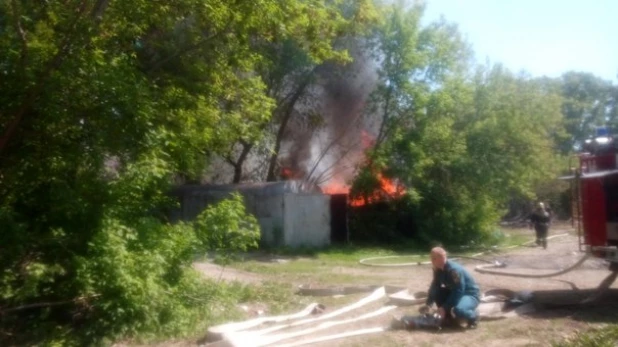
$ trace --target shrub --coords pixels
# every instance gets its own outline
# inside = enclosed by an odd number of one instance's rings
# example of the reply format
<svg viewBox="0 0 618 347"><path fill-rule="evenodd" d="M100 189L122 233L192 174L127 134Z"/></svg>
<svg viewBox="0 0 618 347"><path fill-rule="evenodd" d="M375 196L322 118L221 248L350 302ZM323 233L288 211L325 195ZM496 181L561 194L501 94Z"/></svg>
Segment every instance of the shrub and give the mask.
<svg viewBox="0 0 618 347"><path fill-rule="evenodd" d="M260 230L258 222L254 216L246 212L242 196L238 193L233 193L231 197L205 209L197 218L195 222L195 230L202 247L206 250L214 252L215 257L218 261L226 263L230 261L235 254L246 251L251 248L257 248L260 238Z"/></svg>

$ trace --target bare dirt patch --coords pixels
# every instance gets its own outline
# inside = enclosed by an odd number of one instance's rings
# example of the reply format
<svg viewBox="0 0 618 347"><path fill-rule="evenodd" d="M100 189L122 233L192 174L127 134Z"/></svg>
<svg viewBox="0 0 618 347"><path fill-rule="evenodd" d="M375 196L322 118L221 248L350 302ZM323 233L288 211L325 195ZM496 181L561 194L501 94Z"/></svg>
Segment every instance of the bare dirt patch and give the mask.
<svg viewBox="0 0 618 347"><path fill-rule="evenodd" d="M246 283L258 283L264 280L263 276L249 272L237 270L230 267L226 267L209 262L198 262L193 264L194 269L195 269L203 274L207 277L214 280L235 281Z"/></svg>

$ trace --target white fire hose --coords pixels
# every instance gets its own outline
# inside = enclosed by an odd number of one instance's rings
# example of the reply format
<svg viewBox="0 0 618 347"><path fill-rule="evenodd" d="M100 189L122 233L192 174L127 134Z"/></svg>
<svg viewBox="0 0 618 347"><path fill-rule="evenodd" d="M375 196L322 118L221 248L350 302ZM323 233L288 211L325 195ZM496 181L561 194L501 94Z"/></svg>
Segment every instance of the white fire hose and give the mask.
<svg viewBox="0 0 618 347"><path fill-rule="evenodd" d="M398 267L411 266L430 265L432 261L420 260L415 262L397 263L384 263L386 264L372 262L372 261L388 259L403 258L418 257L422 259L426 259L426 256L422 255L397 255L395 256L386 256L365 258L358 261L359 263L366 266L383 267ZM474 254L470 256L462 255L453 255L448 258L452 260L467 259L488 263L488 265L481 265L485 268L494 267L505 267L503 263L498 263L481 258L478 257L495 250L490 250ZM502 250L525 246L533 243L536 241L530 241L521 244L507 247L499 248L496 250ZM567 233L553 235L547 238L548 240L555 238L570 235ZM504 273L494 272L498 275L502 275Z"/></svg>
<svg viewBox="0 0 618 347"><path fill-rule="evenodd" d="M245 347L270 346L274 345L287 347L298 346L348 337L377 333L390 329L385 327L376 327L311 338L282 344L279 342L313 333L317 331L378 316L396 308L398 304L419 304L425 301L426 293L420 292L409 295L405 289L396 287L374 286L362 286L323 288L313 288L302 284L299 288L299 295L323 296L332 295L345 295L372 291L372 294L352 304L318 317L296 320L312 314L321 313L325 307L315 303L308 306L303 310L295 314L283 316L257 318L249 321L237 323L230 323L209 328L208 332L210 338L218 341L205 345L211 347ZM475 271L486 274L525 278L545 278L561 275L573 270L585 262L589 257L588 253L570 267L556 272L543 274L530 274L499 271L489 269L506 267L503 263L489 261L477 257L487 252L483 252L470 256L454 256L449 259L465 258L488 263L476 266ZM317 326L287 333L271 334L279 330L299 326L332 318L359 308L384 297L388 293L392 293L390 304L379 309L356 317L342 320L321 322ZM387 256L361 259L358 263L368 266L380 266L389 267L402 266L429 265L430 261L421 261L409 263L389 264L377 264L371 262L377 260L411 256ZM484 294L482 302L487 303L502 301L516 294L510 290L493 290ZM618 275L618 272L614 272L604 280L599 288L599 293L609 288ZM252 331L246 330L266 323L284 323L260 330ZM601 295L595 295L581 302L581 304L587 304ZM558 234L548 238L560 237L569 234ZM523 309L521 313L530 309L529 305ZM525 246L532 241L517 246Z"/></svg>

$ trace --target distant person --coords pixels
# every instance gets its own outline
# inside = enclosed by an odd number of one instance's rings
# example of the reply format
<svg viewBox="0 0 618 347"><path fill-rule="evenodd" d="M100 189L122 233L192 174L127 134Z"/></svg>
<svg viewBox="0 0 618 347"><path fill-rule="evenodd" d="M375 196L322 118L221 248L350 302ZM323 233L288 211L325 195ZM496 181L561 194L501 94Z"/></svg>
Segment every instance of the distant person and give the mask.
<svg viewBox="0 0 618 347"><path fill-rule="evenodd" d="M548 232L551 221L551 215L542 202L539 202L536 208L530 216L529 218L530 222L530 228L534 227L536 235L536 245L542 245L545 250L547 247L547 240Z"/></svg>
<svg viewBox="0 0 618 347"><path fill-rule="evenodd" d="M433 304L435 303L438 309L437 312L441 318L443 324L446 321L460 321L464 320L467 324L467 328L473 329L477 327L479 319L477 308L480 301L480 293L479 288L471 274L461 265L451 260L448 260L446 251L441 247L435 247L430 251L431 260L433 267L433 279L430 286L425 308L421 308L421 312L428 312Z"/></svg>

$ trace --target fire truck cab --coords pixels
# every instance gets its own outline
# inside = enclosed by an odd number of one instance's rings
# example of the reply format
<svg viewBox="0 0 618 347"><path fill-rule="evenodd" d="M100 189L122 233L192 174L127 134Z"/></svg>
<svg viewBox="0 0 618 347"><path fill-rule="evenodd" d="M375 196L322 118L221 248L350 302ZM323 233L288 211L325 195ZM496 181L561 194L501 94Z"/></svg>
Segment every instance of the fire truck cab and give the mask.
<svg viewBox="0 0 618 347"><path fill-rule="evenodd" d="M584 151L578 155L579 163L578 167L574 168L574 175L569 177L572 181L572 210L573 222L578 232L580 243L580 249L594 256L609 260L611 271L618 271L618 138L612 138L604 128L598 128L595 138L587 140L583 147Z"/></svg>

